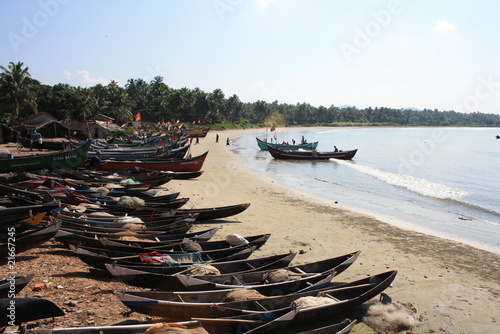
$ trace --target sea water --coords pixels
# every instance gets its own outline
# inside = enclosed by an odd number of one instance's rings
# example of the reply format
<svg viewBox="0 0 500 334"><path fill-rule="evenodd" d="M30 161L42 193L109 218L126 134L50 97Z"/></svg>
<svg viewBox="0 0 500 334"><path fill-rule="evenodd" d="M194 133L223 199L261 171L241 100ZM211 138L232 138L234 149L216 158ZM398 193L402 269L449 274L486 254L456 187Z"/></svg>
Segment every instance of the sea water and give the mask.
<svg viewBox="0 0 500 334"><path fill-rule="evenodd" d="M500 253L500 144L496 137L500 130L492 128L315 128L296 130L292 129L275 132L258 132L233 139L231 149L243 159L249 168L266 175L283 185L329 201L333 205L337 202L405 228L466 243L479 248ZM259 150L255 137L282 142L300 142L302 135L308 142L319 141L317 151L332 151L335 145L340 150L358 149L356 156L351 160L304 161L274 160L267 151Z"/></svg>

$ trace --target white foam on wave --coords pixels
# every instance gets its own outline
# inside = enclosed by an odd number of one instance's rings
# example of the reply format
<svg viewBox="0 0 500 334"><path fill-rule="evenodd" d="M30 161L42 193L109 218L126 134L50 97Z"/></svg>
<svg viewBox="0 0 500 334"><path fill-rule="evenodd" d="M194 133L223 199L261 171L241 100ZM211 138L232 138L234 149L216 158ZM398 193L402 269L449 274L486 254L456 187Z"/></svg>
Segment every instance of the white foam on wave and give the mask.
<svg viewBox="0 0 500 334"><path fill-rule="evenodd" d="M418 178L413 176L384 171L372 167L359 165L340 160L339 163L359 171L365 174L370 175L386 183L405 188L409 190L422 195L439 199L450 199L457 200L468 195L466 191L461 190L457 188L438 183L424 179Z"/></svg>

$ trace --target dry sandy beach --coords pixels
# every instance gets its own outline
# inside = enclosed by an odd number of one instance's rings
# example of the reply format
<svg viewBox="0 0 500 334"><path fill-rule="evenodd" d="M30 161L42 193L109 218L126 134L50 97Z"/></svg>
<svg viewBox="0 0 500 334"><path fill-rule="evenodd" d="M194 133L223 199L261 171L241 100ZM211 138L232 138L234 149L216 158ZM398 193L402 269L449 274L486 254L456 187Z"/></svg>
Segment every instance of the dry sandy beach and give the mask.
<svg viewBox="0 0 500 334"><path fill-rule="evenodd" d="M385 292L395 301L411 303L422 316L423 323L412 330L417 333L498 333L500 317L498 299L500 290L499 255L480 250L458 243L396 228L373 217L342 207L342 198L337 199L338 203L321 202L316 199L278 185L264 175L247 171L239 159L225 144L227 139L259 130L218 131L220 138L219 143L215 143L216 132L211 132L191 149L194 155L210 151L203 168L205 172L200 178L189 180L174 180L165 185L169 191L180 191L182 196L191 198L186 207L202 207L221 206L240 203L252 203L244 213L228 219L229 223L222 223L215 225L222 227L215 239L219 239L230 233L248 235L271 233L271 239L254 256L303 251L295 257L294 264L314 261L362 250L360 257L350 268L335 279L341 281L347 281L390 270L399 270L392 287ZM28 288L23 296L35 295L52 298L61 306L74 311L51 325L56 327L81 324L92 325L110 325L124 318L120 315L125 309L112 294L113 289L127 289L123 284L87 275L87 267L56 245L47 245L23 256L28 259L33 254L36 258L19 263L19 270L37 270L36 282L50 281L54 286L61 285L65 288L58 291L54 288L35 293ZM358 324L352 333L374 333L366 324ZM61 263L58 268L48 268L50 261ZM87 309L79 321L74 321L76 314ZM69 301L74 301L77 307L68 307Z"/></svg>
<svg viewBox="0 0 500 334"><path fill-rule="evenodd" d="M394 301L412 303L423 317L423 323L412 330L417 333L441 332L446 333L499 333L500 310L498 300L500 289L499 255L476 249L463 244L400 229L369 216L342 207L342 198L337 198L338 204L324 202L276 184L265 176L246 170L237 156L229 151L225 140L257 130L219 131L219 143L215 143L216 132L210 132L199 144L192 147L193 156L209 150L202 177L178 184L170 182L169 187L192 199L186 205L194 207L206 207L249 202L252 206L232 220L240 223L225 224L219 234L223 236L232 232L247 235L262 233L272 233L270 240L255 256L259 256L303 250L305 254L299 254L294 261L298 263L318 260L362 249L360 257L347 271L338 276L337 280L349 280L389 270L399 270L392 288L386 291ZM355 326L354 333L371 333L365 324Z"/></svg>

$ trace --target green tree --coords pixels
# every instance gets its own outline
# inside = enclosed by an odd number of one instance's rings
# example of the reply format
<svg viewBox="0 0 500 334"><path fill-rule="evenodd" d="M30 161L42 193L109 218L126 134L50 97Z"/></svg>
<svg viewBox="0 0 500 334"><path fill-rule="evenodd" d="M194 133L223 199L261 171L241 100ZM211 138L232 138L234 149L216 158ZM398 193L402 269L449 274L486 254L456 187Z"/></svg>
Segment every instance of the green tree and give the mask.
<svg viewBox="0 0 500 334"><path fill-rule="evenodd" d="M109 99L109 104L107 110L107 115L114 117L118 124L124 123L133 119L133 114L131 111L131 103L128 95L125 89L118 86L117 82L113 80L105 87L108 89Z"/></svg>
<svg viewBox="0 0 500 334"><path fill-rule="evenodd" d="M34 91L35 87L39 82L31 78L28 67L23 68L24 64L21 62L16 63L10 62L7 68L0 66L2 73L0 73L0 98L1 104L5 106L10 111L11 115L9 122L10 126L14 125L22 109L27 106L31 108L35 114L37 111L37 105Z"/></svg>

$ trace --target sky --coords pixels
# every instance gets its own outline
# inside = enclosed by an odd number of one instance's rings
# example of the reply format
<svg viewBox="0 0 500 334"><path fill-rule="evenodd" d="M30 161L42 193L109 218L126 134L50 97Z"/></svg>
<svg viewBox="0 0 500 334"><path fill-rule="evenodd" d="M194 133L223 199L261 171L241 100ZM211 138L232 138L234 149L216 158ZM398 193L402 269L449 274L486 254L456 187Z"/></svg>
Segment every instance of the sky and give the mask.
<svg viewBox="0 0 500 334"><path fill-rule="evenodd" d="M6 67L11 62L24 62L33 78L45 84L67 83L74 86L89 87L99 83L106 84L115 79L123 87L130 78L149 81L159 74L171 88L199 88L207 93L221 88L227 98L235 93L243 102L263 101L295 104L308 103L314 106L339 106L408 108L449 110L500 114L500 2L493 0L459 1L445 0L371 0L347 1L325 0L107 0L0 0L0 65Z"/></svg>

